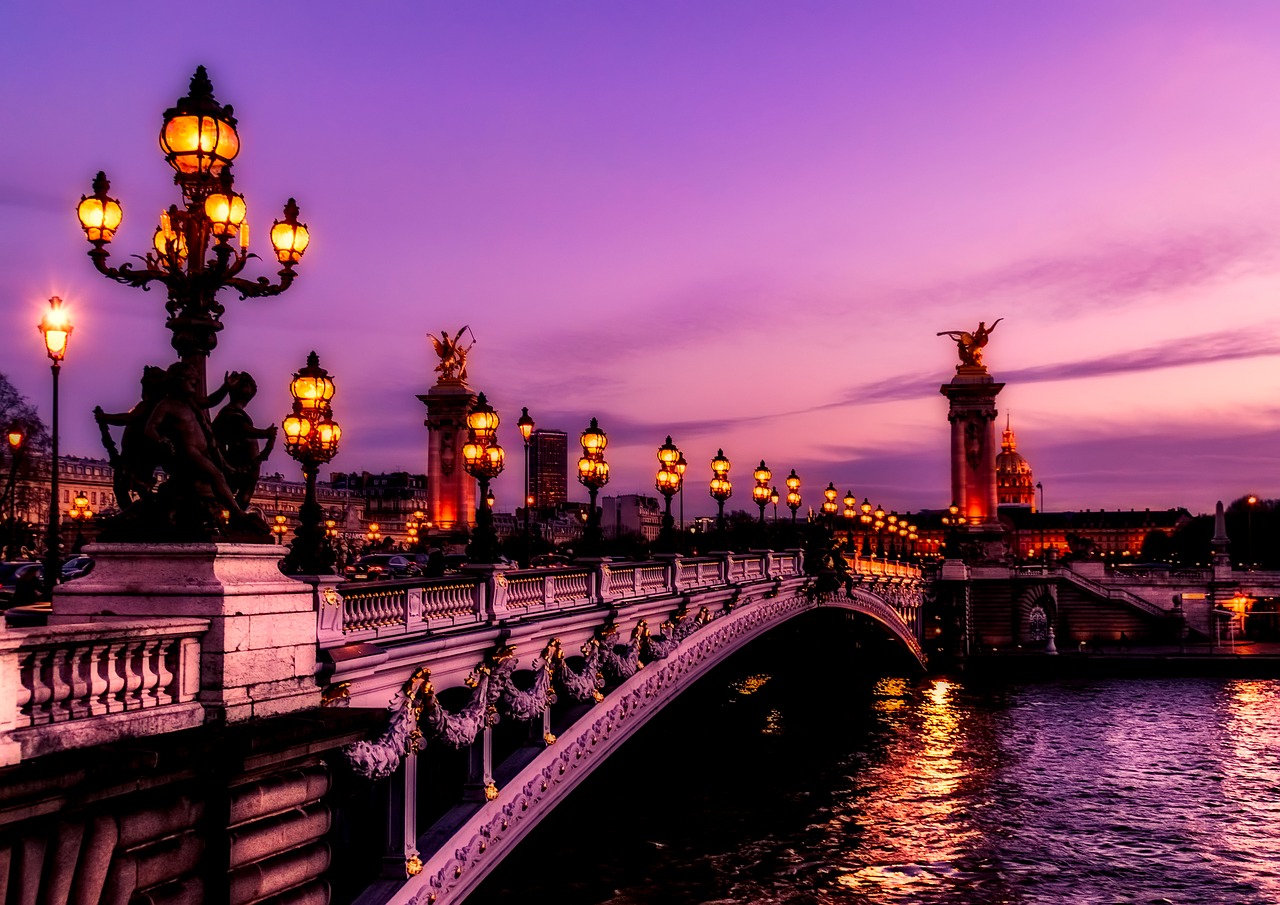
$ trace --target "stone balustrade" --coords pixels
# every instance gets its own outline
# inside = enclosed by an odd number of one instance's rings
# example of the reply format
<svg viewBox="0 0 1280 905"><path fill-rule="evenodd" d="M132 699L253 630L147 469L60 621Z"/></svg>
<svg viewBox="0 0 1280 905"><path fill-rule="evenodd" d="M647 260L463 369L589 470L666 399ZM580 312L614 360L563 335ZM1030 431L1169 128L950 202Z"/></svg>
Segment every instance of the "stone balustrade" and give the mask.
<svg viewBox="0 0 1280 905"><path fill-rule="evenodd" d="M346 583L337 588L342 620L330 618L323 607L319 607L318 643L323 650L349 643L481 624L494 619L510 620L537 613L556 612L678 594L688 590L705 589L799 575L803 564L800 550L777 552L765 551L686 558L671 557L659 562L614 562L605 560L556 569L508 570L497 567L474 567L472 572L440 578L370 583Z"/></svg>
<svg viewBox="0 0 1280 905"><path fill-rule="evenodd" d="M207 619L173 619L156 622L129 621L30 628L0 628L0 765L54 751L99 744L121 737L187 728L203 723L203 708L195 700L200 688L201 639L210 626Z"/></svg>

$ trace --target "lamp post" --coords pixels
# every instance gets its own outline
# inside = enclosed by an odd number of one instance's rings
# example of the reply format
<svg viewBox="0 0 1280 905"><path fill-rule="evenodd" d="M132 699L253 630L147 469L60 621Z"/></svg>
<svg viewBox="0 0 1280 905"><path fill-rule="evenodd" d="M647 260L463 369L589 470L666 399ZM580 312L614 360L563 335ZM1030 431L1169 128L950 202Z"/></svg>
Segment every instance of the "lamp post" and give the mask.
<svg viewBox="0 0 1280 905"><path fill-rule="evenodd" d="M274 524L271 525L271 530L276 539L277 545L284 545L284 536L288 533L287 518L284 514L278 514L274 516Z"/></svg>
<svg viewBox="0 0 1280 905"><path fill-rule="evenodd" d="M369 523L368 530L366 534L366 540L370 546L378 544L382 538L379 523Z"/></svg>
<svg viewBox="0 0 1280 905"><path fill-rule="evenodd" d="M658 448L657 455L659 466L655 482L656 489L665 497L665 511L660 536L660 545L665 552L674 552L674 522L671 512L671 498L682 488L682 477L676 468L676 464L681 455L680 450L674 446L671 436L667 436L665 443Z"/></svg>
<svg viewBox="0 0 1280 905"><path fill-rule="evenodd" d="M732 493L732 486L728 476L732 463L724 456L723 449L718 449L717 455L711 460L712 478L710 482L709 492L711 496L718 503L717 531L722 533L725 529L724 522L724 509L725 503Z"/></svg>
<svg viewBox="0 0 1280 905"><path fill-rule="evenodd" d="M47 355L51 362L52 384L51 429L51 491L46 555L44 571L44 593L50 599L60 576L60 512L58 500L59 430L59 379L61 363L65 356L73 327L59 297L55 296L49 299L50 309L44 315L38 327L43 337Z"/></svg>
<svg viewBox="0 0 1280 905"><path fill-rule="evenodd" d="M801 481L793 468L785 481L788 491L786 499L786 503L791 512L791 521L793 528L796 521L796 514L801 504L801 496L799 492Z"/></svg>
<svg viewBox="0 0 1280 905"><path fill-rule="evenodd" d="M777 509L780 498L779 490L775 486L771 488L769 495L769 500L773 507L773 521L776 531L777 515Z"/></svg>
<svg viewBox="0 0 1280 905"><path fill-rule="evenodd" d="M489 403L481 392L466 418L470 440L462 447L466 472L479 482L481 502L476 511L476 530L471 557L476 563L489 564L494 562L497 553L489 482L500 474L504 468L505 452L497 441L497 429L501 420Z"/></svg>
<svg viewBox="0 0 1280 905"><path fill-rule="evenodd" d="M896 556L896 541L898 529L898 517L895 511L891 511L886 518L886 533L887 556Z"/></svg>
<svg viewBox="0 0 1280 905"><path fill-rule="evenodd" d="M854 527L858 514L856 496L849 489L843 500L844 505L843 514L845 521L845 529L846 533L845 542L846 549L853 544L856 553L856 542L854 538Z"/></svg>
<svg viewBox="0 0 1280 905"><path fill-rule="evenodd" d="M328 462L336 455L342 428L333 420L330 403L335 391L334 383L328 372L320 366L317 354L313 350L308 356L306 365L295 374L290 386L293 403L292 413L282 421L287 453L302 466L306 484L304 501L299 510L299 524L289 551L281 565L286 574L319 575L332 574L335 555L328 542L328 535L322 525L324 513L316 498L316 482L320 465Z"/></svg>
<svg viewBox="0 0 1280 905"><path fill-rule="evenodd" d="M838 491L831 481L828 486L823 492L824 496L824 500L822 504L822 510L826 519L828 526L833 528L835 517L839 507L837 502Z"/></svg>
<svg viewBox="0 0 1280 905"><path fill-rule="evenodd" d="M274 296L288 289L295 276L293 269L309 245L309 229L297 220L299 210L291 197L284 207L284 218L275 220L270 231L270 242L282 267L274 284L264 277L253 280L238 277L250 258L244 197L233 190L232 162L239 153L240 141L231 107L217 103L204 66L198 67L190 82L189 93L164 113L159 142L182 195L182 205L172 205L162 215L150 249L141 257L142 266L109 267L107 248L123 218L120 203L107 195L110 185L103 171L92 182L93 195L83 196L77 208L78 219L92 248L88 253L98 271L115 281L144 289L157 281L167 288L167 326L172 332L172 344L183 361L196 367L201 397L206 394L205 361L216 345L224 308L215 298L220 290L232 287L242 298ZM232 240L238 238L238 249L232 249Z"/></svg>
<svg viewBox="0 0 1280 905"><path fill-rule="evenodd" d="M753 473L755 484L752 491L753 500L759 508L760 513L759 522L762 528L765 524L765 509L771 498L770 483L773 474L768 468L763 458Z"/></svg>
<svg viewBox="0 0 1280 905"><path fill-rule="evenodd" d="M872 527L875 533L876 539L873 549L873 556L877 555L883 558L884 554L883 538L881 533L885 526L885 522L886 512L878 504L872 514L873 518Z"/></svg>
<svg viewBox="0 0 1280 905"><path fill-rule="evenodd" d="M688 464L682 451L674 464L674 469L680 479L678 494L679 498L679 524L680 536L683 542L685 526L683 503L683 478Z"/></svg>
<svg viewBox="0 0 1280 905"><path fill-rule="evenodd" d="M1246 499L1247 531L1247 543L1248 563L1251 568L1254 562L1254 551L1252 531L1252 513L1254 508L1258 502L1258 496L1250 494Z"/></svg>
<svg viewBox="0 0 1280 905"><path fill-rule="evenodd" d="M863 533L862 556L871 556L870 539L870 530L873 520L872 512L873 508L866 497L859 506L859 520L862 525Z"/></svg>
<svg viewBox="0 0 1280 905"><path fill-rule="evenodd" d="M606 434L600 429L596 418L592 418L588 428L579 436L583 454L578 463L578 479L589 492L589 508L583 534L583 552L586 556L595 557L600 555L603 538L600 522L601 512L597 505L597 495L600 489L609 482L609 466L603 454L608 442Z"/></svg>
<svg viewBox="0 0 1280 905"><path fill-rule="evenodd" d="M18 425L14 423L7 432L7 439L10 450L10 469L5 493L8 497L9 505L9 518L10 534L8 550L8 559L18 559L18 532L16 516L16 479L20 461L19 457L22 450L25 438L24 430ZM0 504L4 499L0 498Z"/></svg>
<svg viewBox="0 0 1280 905"><path fill-rule="evenodd" d="M946 544L948 558L957 555L956 542L958 538L958 529L968 521L960 512L959 506L954 502L947 508L947 514L942 517L942 524L948 528Z"/></svg>
<svg viewBox="0 0 1280 905"><path fill-rule="evenodd" d="M521 416L516 423L523 441L524 451L523 471L524 475L523 539L522 549L521 568L528 568L530 564L530 547L531 543L530 526L530 485L529 454L531 435L536 424L530 415L527 407L523 407Z"/></svg>
<svg viewBox="0 0 1280 905"><path fill-rule="evenodd" d="M74 498L72 505L67 513L72 520L76 527L76 536L73 545L73 552L78 553L84 544L82 529L83 524L93 517L94 513L90 506L88 498L84 496L83 492L78 492Z"/></svg>

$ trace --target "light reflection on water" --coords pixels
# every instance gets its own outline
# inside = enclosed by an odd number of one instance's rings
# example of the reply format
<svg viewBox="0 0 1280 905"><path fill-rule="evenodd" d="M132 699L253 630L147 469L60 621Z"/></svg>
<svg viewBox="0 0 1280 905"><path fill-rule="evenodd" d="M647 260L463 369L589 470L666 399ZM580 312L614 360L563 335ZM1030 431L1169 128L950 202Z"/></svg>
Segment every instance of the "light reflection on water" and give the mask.
<svg viewBox="0 0 1280 905"><path fill-rule="evenodd" d="M588 782L597 784L563 805L472 900L477 905L518 894L525 901L555 900L562 905L829 903L976 905L983 903L1232 903L1246 905L1280 902L1280 682L1203 679L1087 681L974 688L954 679L886 679L815 702L781 674L741 695L743 672L721 686L722 707L695 700L651 736L640 736ZM609 821L597 804L613 790L628 786L644 800L624 821ZM540 887L530 876L558 864L573 864ZM669 772L673 740L686 747ZM584 835L573 827L601 827Z"/></svg>

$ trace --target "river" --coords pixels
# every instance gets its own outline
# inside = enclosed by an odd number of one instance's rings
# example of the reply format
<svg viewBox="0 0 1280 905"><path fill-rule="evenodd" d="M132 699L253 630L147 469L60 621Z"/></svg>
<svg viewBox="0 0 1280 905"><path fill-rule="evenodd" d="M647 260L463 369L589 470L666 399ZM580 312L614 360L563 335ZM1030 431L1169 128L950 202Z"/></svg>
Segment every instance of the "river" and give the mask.
<svg viewBox="0 0 1280 905"><path fill-rule="evenodd" d="M969 683L961 677L914 677L830 616L793 623L733 657L656 717L552 813L468 899L468 905L518 901L567 905L702 905L840 903L1280 903L1280 682L1230 679L1124 679Z"/></svg>

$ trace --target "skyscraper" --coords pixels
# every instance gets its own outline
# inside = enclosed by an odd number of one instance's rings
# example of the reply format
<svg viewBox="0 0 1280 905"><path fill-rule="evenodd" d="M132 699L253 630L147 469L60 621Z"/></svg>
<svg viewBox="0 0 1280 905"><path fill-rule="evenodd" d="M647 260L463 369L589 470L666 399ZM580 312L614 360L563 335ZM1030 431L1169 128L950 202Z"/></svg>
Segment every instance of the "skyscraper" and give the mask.
<svg viewBox="0 0 1280 905"><path fill-rule="evenodd" d="M530 493L534 500L534 508L549 508L567 501L567 457L568 435L562 431L538 429L532 432L530 439L529 459L530 479Z"/></svg>

